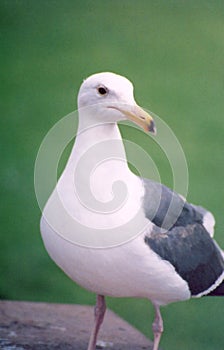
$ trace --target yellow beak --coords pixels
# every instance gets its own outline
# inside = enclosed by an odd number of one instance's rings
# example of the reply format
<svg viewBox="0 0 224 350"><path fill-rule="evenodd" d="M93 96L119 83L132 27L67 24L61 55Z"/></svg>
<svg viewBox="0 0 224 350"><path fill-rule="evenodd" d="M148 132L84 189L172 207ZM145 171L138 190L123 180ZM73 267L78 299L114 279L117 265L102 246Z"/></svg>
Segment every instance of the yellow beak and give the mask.
<svg viewBox="0 0 224 350"><path fill-rule="evenodd" d="M136 104L135 106L131 106L130 108L122 107L110 107L118 110L123 114L130 120L138 125L142 128L147 132L151 132L154 134L156 134L156 129L154 121L150 114L149 114Z"/></svg>

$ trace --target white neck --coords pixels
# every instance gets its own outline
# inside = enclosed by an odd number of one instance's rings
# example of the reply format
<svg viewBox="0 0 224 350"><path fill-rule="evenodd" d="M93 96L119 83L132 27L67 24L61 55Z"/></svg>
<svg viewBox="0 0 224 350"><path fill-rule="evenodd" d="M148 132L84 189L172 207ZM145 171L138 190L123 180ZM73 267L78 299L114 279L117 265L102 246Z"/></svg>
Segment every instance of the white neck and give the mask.
<svg viewBox="0 0 224 350"><path fill-rule="evenodd" d="M85 193L91 193L98 200L102 202L109 202L114 198L115 193L119 193L123 197L125 196L124 191L126 191L125 187L131 185L135 176L130 170L127 162L125 150L119 129L116 123L107 123L99 125L93 126L85 129L79 126L77 135L74 146L65 170L65 173L69 173L71 177L70 181L75 183L81 197Z"/></svg>
<svg viewBox="0 0 224 350"><path fill-rule="evenodd" d="M63 201L63 205L71 216L76 216L80 222L86 225L90 224L94 227L105 228L117 226L130 221L138 212L141 207L141 202L144 190L140 179L132 173L128 167L124 146L117 124L113 123L109 123L85 129L79 127L75 143L68 162L57 186L58 192ZM141 223L143 219L141 216Z"/></svg>
<svg viewBox="0 0 224 350"><path fill-rule="evenodd" d="M107 159L112 158L116 158L123 161L123 167L128 167L127 165L126 154L121 135L118 127L116 123L108 123L91 126L87 128L82 127L81 122L79 125L77 135L67 166L73 165L83 157L91 158L89 160L93 161L94 158L96 163L106 160L105 155ZM119 161L119 162L121 166L121 162Z"/></svg>

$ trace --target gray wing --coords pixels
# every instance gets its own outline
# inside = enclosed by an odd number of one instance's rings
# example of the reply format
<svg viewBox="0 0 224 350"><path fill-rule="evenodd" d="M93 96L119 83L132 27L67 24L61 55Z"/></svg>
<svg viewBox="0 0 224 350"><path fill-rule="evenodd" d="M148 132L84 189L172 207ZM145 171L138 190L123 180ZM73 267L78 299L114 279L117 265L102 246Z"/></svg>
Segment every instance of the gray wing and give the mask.
<svg viewBox="0 0 224 350"><path fill-rule="evenodd" d="M201 207L193 205L185 201L183 197L161 184L148 179L143 179L142 178L145 190L145 194L143 200L143 205L146 217L156 225L166 230L172 229L172 228L180 226L184 227L190 224L202 224L212 237L213 233L215 222L213 215L208 211Z"/></svg>
<svg viewBox="0 0 224 350"><path fill-rule="evenodd" d="M210 291L216 288L217 283L221 283L220 277L223 280L224 263L223 254L215 241L211 238L215 221L211 213L204 208L187 203L184 198L163 185L147 179L143 179L145 190L143 201L145 216L154 223L152 230L145 235L145 243L157 254L163 259L169 261L174 267L177 273L187 282L192 295L205 295L210 293ZM210 224L206 223L206 217Z"/></svg>
<svg viewBox="0 0 224 350"><path fill-rule="evenodd" d="M169 261L174 267L177 273L187 282L192 295L197 296L209 294L213 290L221 283L224 277L224 261L222 253L219 247L206 230L201 224L196 223L194 224L189 224L184 227L180 226L173 227L171 230L165 232L156 226L154 226L151 232L145 236L145 243L157 254L164 260Z"/></svg>

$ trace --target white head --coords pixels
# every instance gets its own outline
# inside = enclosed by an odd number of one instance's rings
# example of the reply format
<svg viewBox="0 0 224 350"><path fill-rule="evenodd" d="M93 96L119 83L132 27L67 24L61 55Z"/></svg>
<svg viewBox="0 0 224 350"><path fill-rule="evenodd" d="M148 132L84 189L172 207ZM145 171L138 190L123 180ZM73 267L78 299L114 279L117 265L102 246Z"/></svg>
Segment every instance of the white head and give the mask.
<svg viewBox="0 0 224 350"><path fill-rule="evenodd" d="M88 124L101 123L103 122L108 123L112 123L127 119L131 120L142 127L146 131L155 132L155 126L152 117L136 104L133 93L133 85L127 78L110 72L101 73L95 74L87 78L81 85L78 96L79 119L88 118Z"/></svg>

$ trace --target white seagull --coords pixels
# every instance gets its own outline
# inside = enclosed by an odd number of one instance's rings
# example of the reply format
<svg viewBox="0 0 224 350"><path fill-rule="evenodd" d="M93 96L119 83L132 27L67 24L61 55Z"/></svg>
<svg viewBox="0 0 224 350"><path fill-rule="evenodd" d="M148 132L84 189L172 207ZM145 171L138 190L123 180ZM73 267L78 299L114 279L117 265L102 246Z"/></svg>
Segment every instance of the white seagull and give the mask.
<svg viewBox="0 0 224 350"><path fill-rule="evenodd" d="M136 176L129 170L123 143L117 122L128 119L138 124L146 131L155 132L155 127L152 117L136 104L133 94L133 85L128 79L114 73L106 72L93 75L86 79L81 86L78 96L79 128L70 157L62 175L59 180L44 209L41 221L41 233L46 248L50 256L70 278L85 288L97 294L94 325L87 350L95 350L97 341L97 335L106 310L105 296L122 297L140 297L150 299L155 309L155 318L153 324L154 341L153 350L158 350L163 327L160 307L169 303L207 295L224 295L224 257L222 251L213 239L214 216L206 210L188 203L181 196L159 183Z"/></svg>

